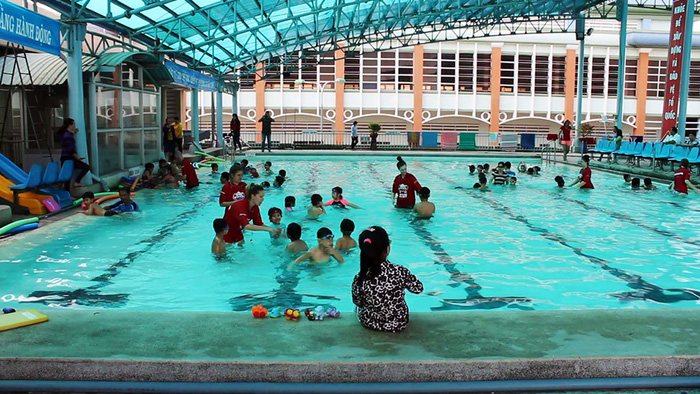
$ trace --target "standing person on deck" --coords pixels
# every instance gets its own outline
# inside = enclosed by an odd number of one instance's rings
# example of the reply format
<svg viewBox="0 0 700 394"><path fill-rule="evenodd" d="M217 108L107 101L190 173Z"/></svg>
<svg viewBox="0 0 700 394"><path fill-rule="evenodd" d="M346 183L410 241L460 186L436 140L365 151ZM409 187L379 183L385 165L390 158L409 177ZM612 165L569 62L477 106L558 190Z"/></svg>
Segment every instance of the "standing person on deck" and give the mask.
<svg viewBox="0 0 700 394"><path fill-rule="evenodd" d="M272 131L271 129L271 125L274 120L271 116L271 111L266 111L264 116L259 119L258 122L262 123L262 138L261 151L264 152L265 148L265 142L267 139L268 148L268 152L271 152L271 135Z"/></svg>
<svg viewBox="0 0 700 394"><path fill-rule="evenodd" d="M560 144L563 150L563 160L565 161L567 160L567 156L570 150L572 144L571 137L571 123L569 120L565 120L563 125L561 126L559 134L559 138Z"/></svg>
<svg viewBox="0 0 700 394"><path fill-rule="evenodd" d="M175 135L173 125L169 118L166 118L162 128L163 146L164 154L166 158L170 158L174 152L175 148Z"/></svg>
<svg viewBox="0 0 700 394"><path fill-rule="evenodd" d="M181 122L180 121L179 117L175 117L175 122L173 126L174 133L175 135L175 144L177 148L181 152L183 152L183 145L184 135L183 126ZM194 141L198 143L200 141Z"/></svg>
<svg viewBox="0 0 700 394"><path fill-rule="evenodd" d="M233 142L233 148L235 153L236 147L237 145L240 151L242 149L240 139L241 127L241 123L237 115L238 114L233 114L230 124L230 130Z"/></svg>
<svg viewBox="0 0 700 394"><path fill-rule="evenodd" d="M351 148L353 151L358 143L358 135L357 126L358 122L354 121L351 127Z"/></svg>
<svg viewBox="0 0 700 394"><path fill-rule="evenodd" d="M407 163L398 155L396 165L400 172L400 174L395 177L392 190L395 208L403 208L412 209L415 204L415 195L422 187L416 178L411 174L407 172Z"/></svg>

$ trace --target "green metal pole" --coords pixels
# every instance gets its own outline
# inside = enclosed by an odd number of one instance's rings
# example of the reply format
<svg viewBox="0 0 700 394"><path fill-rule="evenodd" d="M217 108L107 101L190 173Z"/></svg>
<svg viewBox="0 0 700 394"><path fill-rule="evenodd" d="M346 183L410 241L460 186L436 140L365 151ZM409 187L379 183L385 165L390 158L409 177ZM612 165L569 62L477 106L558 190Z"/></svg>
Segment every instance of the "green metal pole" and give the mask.
<svg viewBox="0 0 700 394"><path fill-rule="evenodd" d="M580 129L582 118L583 87L584 61L585 63L585 35L580 41L580 45L578 61L577 89L577 104L575 133L576 139L579 145L579 152L583 152L583 145L582 141L579 141L580 135Z"/></svg>
<svg viewBox="0 0 700 394"><path fill-rule="evenodd" d="M692 46L693 30L694 2L688 2L688 4L685 15L685 28L683 44L683 54L682 59L679 97L678 132L682 139L684 139L686 134L687 108L689 88L690 67Z"/></svg>
<svg viewBox="0 0 700 394"><path fill-rule="evenodd" d="M624 97L626 58L626 45L628 10L627 0L618 0L617 5L617 18L621 23L619 42L619 54L617 82L617 105L616 126L622 131Z"/></svg>

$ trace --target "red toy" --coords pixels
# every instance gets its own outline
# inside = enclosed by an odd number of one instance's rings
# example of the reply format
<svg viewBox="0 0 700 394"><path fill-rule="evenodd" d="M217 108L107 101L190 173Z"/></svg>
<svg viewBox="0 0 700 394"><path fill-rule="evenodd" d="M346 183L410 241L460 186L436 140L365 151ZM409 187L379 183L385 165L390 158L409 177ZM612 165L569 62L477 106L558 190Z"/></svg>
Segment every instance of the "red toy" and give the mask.
<svg viewBox="0 0 700 394"><path fill-rule="evenodd" d="M301 313L300 313L299 309L286 308L285 312L285 316L287 320L298 321L300 317Z"/></svg>
<svg viewBox="0 0 700 394"><path fill-rule="evenodd" d="M254 318L265 318L267 315L267 309L265 308L260 304L259 305L253 306L252 309L252 313Z"/></svg>

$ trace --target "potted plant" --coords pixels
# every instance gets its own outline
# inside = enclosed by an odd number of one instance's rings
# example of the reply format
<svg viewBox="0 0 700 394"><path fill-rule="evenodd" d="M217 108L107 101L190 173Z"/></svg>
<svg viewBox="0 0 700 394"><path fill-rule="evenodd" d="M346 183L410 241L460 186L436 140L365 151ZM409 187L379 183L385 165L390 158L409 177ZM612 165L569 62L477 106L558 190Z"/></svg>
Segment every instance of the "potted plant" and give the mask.
<svg viewBox="0 0 700 394"><path fill-rule="evenodd" d="M591 137L593 130L593 126L589 123L582 123L579 128L579 141L585 142L587 144L593 144L595 143L594 138Z"/></svg>
<svg viewBox="0 0 700 394"><path fill-rule="evenodd" d="M370 123L369 122L368 127L371 131L370 135L371 143L370 147L372 150L376 150L378 133L381 129L381 125L378 123Z"/></svg>

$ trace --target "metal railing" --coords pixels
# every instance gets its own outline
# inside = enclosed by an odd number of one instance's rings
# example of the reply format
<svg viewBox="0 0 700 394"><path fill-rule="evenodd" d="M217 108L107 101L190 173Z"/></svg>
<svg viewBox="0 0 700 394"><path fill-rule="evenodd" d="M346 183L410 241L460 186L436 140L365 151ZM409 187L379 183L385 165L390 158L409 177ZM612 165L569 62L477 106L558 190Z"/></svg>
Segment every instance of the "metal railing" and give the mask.
<svg viewBox="0 0 700 394"><path fill-rule="evenodd" d="M540 152L545 146L558 151L558 144L548 144L546 133L487 133L432 131L379 131L376 140L376 149L458 150L512 150ZM328 131L308 130L296 131L273 131L271 139L273 148L298 149L332 149L340 147L350 147L352 141L350 132L345 130ZM257 131L241 131L241 140L243 144L255 148L261 148L261 133ZM359 132L357 149L371 149L371 144L370 132ZM211 142L215 133L208 133L204 130L200 130L200 135L206 135L203 143ZM523 144L523 135L528 135L529 143ZM224 136L229 136L227 131Z"/></svg>

